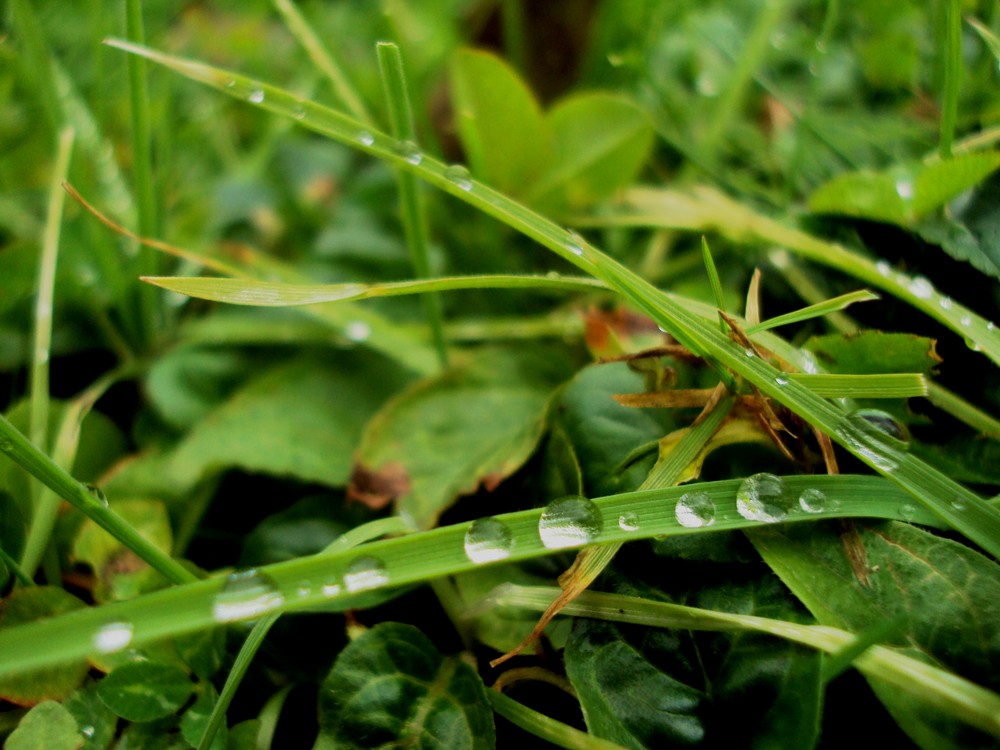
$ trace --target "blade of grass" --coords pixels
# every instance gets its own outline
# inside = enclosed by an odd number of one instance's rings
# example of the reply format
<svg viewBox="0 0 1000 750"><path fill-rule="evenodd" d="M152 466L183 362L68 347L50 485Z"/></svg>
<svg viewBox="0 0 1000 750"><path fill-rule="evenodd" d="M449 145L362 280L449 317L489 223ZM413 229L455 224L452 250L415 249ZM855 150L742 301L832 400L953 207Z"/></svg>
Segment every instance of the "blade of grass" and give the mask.
<svg viewBox="0 0 1000 750"><path fill-rule="evenodd" d="M954 393L934 382L929 382L928 387L927 399L934 405L978 430L985 436L1000 440L1000 421Z"/></svg>
<svg viewBox="0 0 1000 750"><path fill-rule="evenodd" d="M880 299L878 295L866 289L838 296L810 306L748 326L743 332L751 335L760 331L768 330L788 324L797 323L824 316L836 311L842 310L854 303Z"/></svg>
<svg viewBox="0 0 1000 750"><path fill-rule="evenodd" d="M960 0L945 0L945 27L942 32L943 42L942 55L944 66L942 109L941 118L939 152L942 159L951 158L958 110L961 77L963 70L961 42L962 42L962 19L961 12L962 4Z"/></svg>
<svg viewBox="0 0 1000 750"><path fill-rule="evenodd" d="M379 42L376 46L378 59L391 125L391 131L401 146L405 160L418 162L423 158L417 147L411 106L403 68L402 58L398 46L388 42ZM416 177L408 171L397 169L397 180L400 194L401 216L414 270L417 277L423 279L430 278L429 242L426 212ZM440 298L432 292L423 298L425 313L441 368L448 365L448 353L443 331L443 314Z"/></svg>
<svg viewBox="0 0 1000 750"><path fill-rule="evenodd" d="M619 744L588 734L542 714L506 696L497 690L487 690L494 711L531 734L557 746L571 750L624 750Z"/></svg>
<svg viewBox="0 0 1000 750"><path fill-rule="evenodd" d="M708 275L716 306L721 310L725 310L725 303L723 295L721 281L706 238L702 235L702 256L706 271ZM720 333L726 334L728 330L724 321L720 317L719 322Z"/></svg>
<svg viewBox="0 0 1000 750"><path fill-rule="evenodd" d="M301 124L398 165L523 233L584 271L601 278L691 350L738 373L764 393L800 415L870 467L892 479L926 507L995 557L1000 557L1000 511L948 477L873 432L867 422L826 401L794 381L786 382L781 372L758 356L751 356L715 328L675 300L579 237L486 185L471 179L459 185L448 178L446 164L426 156L414 164L398 151L398 143L384 134L366 131L359 141L359 123L344 115L299 99L277 88L203 64L174 57L113 39L111 45L149 58L187 76L270 111L297 119ZM824 242L743 209L742 214L751 216L755 233L763 227L778 234L777 244L791 246L805 237L807 251L827 258L838 255L854 274L866 280L869 270L876 283L885 279L873 262L858 258L839 246ZM968 314L968 322L955 320L951 309L937 311L949 325L960 327L994 357L1000 358L1000 335L987 328L986 321ZM906 290L904 298L937 307L940 299L925 283Z"/></svg>
<svg viewBox="0 0 1000 750"><path fill-rule="evenodd" d="M928 382L921 373L901 373L858 375L788 373L785 377L789 380L802 384L815 394L824 398L849 398L853 399L906 398L928 395Z"/></svg>
<svg viewBox="0 0 1000 750"><path fill-rule="evenodd" d="M256 606L231 619L255 619L271 613L320 607L340 610L363 604L365 596L374 588L405 586L480 568L466 553L465 544L472 523L463 523L365 544L355 549L297 559L261 567L256 572L274 588L267 598L267 612ZM89 655L101 627L112 621L128 621L133 627L133 646L219 625L213 607L226 581L216 577L14 628L0 630L0 672L14 673ZM593 500L601 531L593 541L610 544L665 535L686 535L756 527L760 523L743 518L735 507L740 480L726 480L625 493ZM825 510L813 514L794 507L789 509L787 524L852 517L874 517L940 525L935 515L914 504L908 494L880 477L844 476L785 476L789 497L796 498L806 489L818 489L830 499ZM552 554L538 533L542 508L495 516L511 533L510 553L502 562L516 562ZM715 521L709 526L689 529L677 520L675 505L685 493L703 491L716 507ZM367 565L376 560L378 575L362 584L352 583L349 574L359 563ZM638 520L623 529L618 520L627 513Z"/></svg>

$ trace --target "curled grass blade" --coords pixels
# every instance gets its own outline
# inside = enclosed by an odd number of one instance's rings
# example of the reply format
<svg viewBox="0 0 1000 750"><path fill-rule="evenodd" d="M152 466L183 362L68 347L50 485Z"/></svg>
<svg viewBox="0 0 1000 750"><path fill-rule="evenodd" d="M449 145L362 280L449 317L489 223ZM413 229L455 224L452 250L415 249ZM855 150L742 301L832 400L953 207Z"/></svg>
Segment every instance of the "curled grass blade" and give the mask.
<svg viewBox="0 0 1000 750"><path fill-rule="evenodd" d="M735 372L770 397L796 412L870 467L893 480L945 522L1000 559L1000 511L937 470L901 449L859 419L793 381L785 382L781 372L758 356L750 356L715 327L580 237L482 183L465 177L455 181L444 163L423 154L417 160L388 135L360 128L356 120L276 88L229 72L120 41L111 41L112 46L140 55L268 111L297 120L302 125L385 160L419 177L511 226L584 271L602 279L692 351ZM842 248L756 214L726 198L728 211L742 217L742 236L762 236L804 254L810 254L909 301L977 343L996 361L1000 361L1000 335L984 320L957 304L945 310L930 283L899 276ZM699 204L697 211L704 214L707 208Z"/></svg>

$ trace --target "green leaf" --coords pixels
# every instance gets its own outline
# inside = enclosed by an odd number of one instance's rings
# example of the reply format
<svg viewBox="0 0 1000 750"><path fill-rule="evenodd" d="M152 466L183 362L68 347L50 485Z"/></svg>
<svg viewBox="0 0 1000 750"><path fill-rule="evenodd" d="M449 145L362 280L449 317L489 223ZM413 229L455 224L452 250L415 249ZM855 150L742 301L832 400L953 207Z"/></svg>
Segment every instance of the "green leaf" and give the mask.
<svg viewBox="0 0 1000 750"><path fill-rule="evenodd" d="M391 746L448 750L478 749L488 750L494 747L495 737L491 708L482 683L475 671L455 657L443 657L426 636L413 626L396 623L382 623L361 635L342 651L322 686L320 696L320 733L325 746L346 749Z"/></svg>
<svg viewBox="0 0 1000 750"><path fill-rule="evenodd" d="M88 682L67 698L63 704L74 718L81 734L85 739L82 750L106 750L115 736L118 718L106 707L97 694L96 683Z"/></svg>
<svg viewBox="0 0 1000 750"><path fill-rule="evenodd" d="M198 424L169 457L165 470L175 484L189 488L207 475L234 466L247 471L293 477L299 480L336 486L345 484L350 473L351 458L364 423L386 396L405 382L405 375L386 360L368 353L352 352L335 358L303 357L277 367L241 387L233 397Z"/></svg>
<svg viewBox="0 0 1000 750"><path fill-rule="evenodd" d="M908 624L897 642L911 655L945 667L995 690L1000 684L1000 565L958 543L938 537L907 524L890 522L859 528L866 555L869 585L864 587L855 579L838 538L821 529L758 529L750 537L767 562L821 623L861 633L888 619L904 616ZM931 704L872 680L873 688L903 729L920 745L938 747L980 746L984 739L963 725L939 714Z"/></svg>
<svg viewBox="0 0 1000 750"><path fill-rule="evenodd" d="M83 681L89 668L87 661L76 661L57 668L40 669L18 675L0 674L0 696L9 701L22 705L31 705L47 699L60 700L77 688ZM3 603L0 629L7 629L84 608L84 603L62 589L53 587L32 587L15 590Z"/></svg>
<svg viewBox="0 0 1000 750"><path fill-rule="evenodd" d="M214 706L218 698L218 693L210 682L199 683L196 701L185 711L180 724L181 734L190 745L197 748L208 724ZM211 750L225 750L227 743L227 729L224 722L219 728L210 746Z"/></svg>
<svg viewBox="0 0 1000 750"><path fill-rule="evenodd" d="M924 240L938 245L953 258L969 263L978 270L993 277L1000 277L1000 206L997 201L1000 194L1000 180L994 175L976 187L968 201L955 201L950 208L949 215L940 219L929 218L915 227Z"/></svg>
<svg viewBox="0 0 1000 750"><path fill-rule="evenodd" d="M110 535L93 521L89 519L84 522L73 543L73 558L90 566L98 580L93 592L96 600L100 602L131 598L162 583L163 579L127 547ZM173 539L169 516L163 504L153 500L134 500L115 501L113 509L154 546L166 553L171 551Z"/></svg>
<svg viewBox="0 0 1000 750"><path fill-rule="evenodd" d="M875 172L867 170L840 175L816 189L809 198L809 209L815 213L832 213L908 226L918 218L940 207L961 193L976 185L1000 165L1000 152L975 152L944 161L934 161L927 164L915 164L899 165L885 172Z"/></svg>
<svg viewBox="0 0 1000 750"><path fill-rule="evenodd" d="M457 128L471 169L478 178L511 195L522 195L537 175L549 155L548 132L539 105L531 92L515 71L499 57L487 52L462 48L452 56L450 75Z"/></svg>
<svg viewBox="0 0 1000 750"><path fill-rule="evenodd" d="M573 96L562 101L548 113L547 122L550 128L552 155L550 164L529 193L532 201L545 205L554 204L556 208L581 207L610 197L633 180L646 159L653 142L653 130L645 112L629 99L609 94L591 93Z"/></svg>
<svg viewBox="0 0 1000 750"><path fill-rule="evenodd" d="M178 667L150 661L127 662L113 670L98 684L98 696L115 714L133 722L145 722L170 716L179 710L187 701L193 689L193 685L188 675Z"/></svg>
<svg viewBox="0 0 1000 750"><path fill-rule="evenodd" d="M532 453L543 432L548 401L562 364L546 361L539 350L492 349L481 351L437 377L420 381L392 400L367 424L359 447L350 492L376 508L393 500L400 513L410 517L420 529L432 526L439 514L461 495L473 492L482 484L490 489L519 468Z"/></svg>
<svg viewBox="0 0 1000 750"><path fill-rule="evenodd" d="M589 620L577 620L565 653L567 671L580 699L589 731L630 748L727 746L733 742L758 746L809 748L815 743L820 712L819 657L809 650L756 633L692 634L687 631L662 630ZM757 583L705 585L693 595L697 605L724 611L799 619L778 581L768 576ZM658 588L643 587L641 596L662 600L666 597ZM637 594L634 584L619 584L622 593Z"/></svg>
<svg viewBox="0 0 1000 750"><path fill-rule="evenodd" d="M175 639L174 645L180 657L196 676L203 680L211 679L221 667L226 655L226 629L222 627L217 627L198 631L181 636Z"/></svg>
<svg viewBox="0 0 1000 750"><path fill-rule="evenodd" d="M851 334L833 334L811 337L803 346L815 354L818 361L824 369L832 373L853 374L905 373L920 373L929 374L941 361L935 350L936 340L905 333L889 333L873 330L866 330Z"/></svg>
<svg viewBox="0 0 1000 750"><path fill-rule="evenodd" d="M53 701L44 701L36 706L24 716L18 727L8 738L4 746L9 750L75 750L84 746L84 738L79 732L76 721L67 709L62 705Z"/></svg>

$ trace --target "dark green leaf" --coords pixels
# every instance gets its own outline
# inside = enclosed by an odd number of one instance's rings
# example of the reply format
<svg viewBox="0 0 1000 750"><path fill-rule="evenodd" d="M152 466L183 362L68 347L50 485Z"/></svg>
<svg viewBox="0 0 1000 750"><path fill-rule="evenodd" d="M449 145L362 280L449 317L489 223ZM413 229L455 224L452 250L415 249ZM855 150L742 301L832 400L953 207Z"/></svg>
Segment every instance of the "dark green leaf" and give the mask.
<svg viewBox="0 0 1000 750"><path fill-rule="evenodd" d="M193 685L186 672L174 666L148 661L136 661L126 663L114 669L99 683L98 694L102 701L119 716L134 722L145 722L167 717L178 711L191 695Z"/></svg>
<svg viewBox="0 0 1000 750"><path fill-rule="evenodd" d="M76 750L84 745L84 738L78 729L76 721L65 707L53 701L44 701L36 706L24 716L18 727L7 739L5 746L8 750Z"/></svg>
<svg viewBox="0 0 1000 750"><path fill-rule="evenodd" d="M978 270L993 277L1000 277L1000 178L994 175L976 187L967 201L959 200L955 201L948 216L940 219L931 218L917 225L916 229L924 240L941 246L943 250L957 260L966 261Z"/></svg>
<svg viewBox="0 0 1000 750"><path fill-rule="evenodd" d="M103 750L108 747L115 735L118 718L104 704L97 695L96 683L88 682L67 698L63 704L74 718L81 734L85 739L82 750Z"/></svg>
<svg viewBox="0 0 1000 750"><path fill-rule="evenodd" d="M867 330L852 334L832 334L812 337L803 346L815 354L822 367L831 373L850 374L916 373L929 374L941 361L935 350L936 340L905 333L889 333L873 330Z"/></svg>
<svg viewBox="0 0 1000 750"><path fill-rule="evenodd" d="M495 742L492 711L481 680L469 666L454 657L443 657L420 631L412 626L395 623L383 623L362 634L342 651L321 689L320 700L321 741L316 746L361 750L366 748L392 746L440 750L491 749Z"/></svg>
<svg viewBox="0 0 1000 750"><path fill-rule="evenodd" d="M175 639L175 647L179 656L195 675L204 681L213 677L221 667L226 655L226 628L209 628L184 635Z"/></svg>
<svg viewBox="0 0 1000 750"><path fill-rule="evenodd" d="M257 750L260 746L258 739L260 732L260 719L253 719L244 721L229 728L228 733L228 737L227 750Z"/></svg>
<svg viewBox="0 0 1000 750"><path fill-rule="evenodd" d="M18 675L0 675L0 697L21 705L30 705L46 699L62 699L81 684L89 668L86 661L63 664L59 667L39 670ZM34 587L15 590L3 603L0 628L8 628L84 608L84 603L62 589L51 587Z"/></svg>
<svg viewBox="0 0 1000 750"><path fill-rule="evenodd" d="M206 682L199 684L195 702L184 712L180 726L182 735L193 747L197 747L208 725L213 708L218 699L218 695L211 683ZM219 728L210 746L211 750L226 750L227 742L227 729L224 722Z"/></svg>

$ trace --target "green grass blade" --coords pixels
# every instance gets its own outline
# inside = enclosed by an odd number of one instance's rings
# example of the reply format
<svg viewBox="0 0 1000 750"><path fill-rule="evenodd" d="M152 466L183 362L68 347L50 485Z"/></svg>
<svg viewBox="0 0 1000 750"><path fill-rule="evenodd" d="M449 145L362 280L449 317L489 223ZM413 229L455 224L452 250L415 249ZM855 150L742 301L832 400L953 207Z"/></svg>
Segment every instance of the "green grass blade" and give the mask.
<svg viewBox="0 0 1000 750"><path fill-rule="evenodd" d="M708 243L706 238L702 235L702 255L704 264L708 275L716 306L721 310L725 310L725 303L721 283L715 263ZM725 334L727 331L726 323L720 318L719 323L720 331Z"/></svg>
<svg viewBox="0 0 1000 750"><path fill-rule="evenodd" d="M745 331L748 335L765 330L769 330L784 325L802 322L842 310L854 303L880 299L878 295L868 290L860 290L830 299L747 327Z"/></svg>
<svg viewBox="0 0 1000 750"><path fill-rule="evenodd" d="M942 159L951 158L958 110L961 76L964 68L962 58L962 4L960 0L945 0L945 27L943 31L943 57L944 73L943 80L944 84L940 131L939 153Z"/></svg>
<svg viewBox="0 0 1000 750"><path fill-rule="evenodd" d="M921 373L903 373L856 375L789 373L784 377L805 386L816 395L826 398L849 398L853 399L906 398L928 395L928 382Z"/></svg>
<svg viewBox="0 0 1000 750"><path fill-rule="evenodd" d="M398 151L398 142L384 134L364 131L359 139L358 123L347 116L299 99L284 91L234 74L115 40L113 46L146 57L264 109L300 120L301 124L400 166L525 234L584 271L605 281L692 351L733 370L764 393L800 415L869 466L896 482L928 509L994 556L1000 558L1000 511L948 477L874 433L864 419L858 419L794 381L788 381L777 368L748 353L699 316L581 238L476 180L468 179L459 184L448 177L446 164L426 156L414 164ZM829 259L838 255L851 272L867 281L868 272L877 283L885 280L877 265L835 246L750 212L735 204L742 213L753 217L754 232L770 231L776 234L774 241L789 247L802 243L808 251ZM982 343L985 352L1000 359L1000 337L982 318L955 320L953 309L940 309L940 298L926 283L908 287L897 280L892 292L904 289L903 299L914 300L936 310L940 318Z"/></svg>
<svg viewBox="0 0 1000 750"><path fill-rule="evenodd" d="M192 277L144 277L144 281L165 289L201 299L240 305L269 306L296 306L443 291L486 289L547 289L561 291L607 291L609 287L597 280L581 277L496 275L488 276L448 277L409 281L368 284L288 284L248 279L235 279Z"/></svg>
<svg viewBox="0 0 1000 750"><path fill-rule="evenodd" d="M376 45L378 58L391 124L391 132L397 138L405 159L419 162L423 158L417 146L412 110L405 78L401 54L397 45L387 42L380 42ZM416 277L425 279L430 277L429 239L425 205L420 193L420 186L414 174L404 170L397 170L397 178L400 195L401 217ZM440 299L435 293L428 293L422 300L433 343L437 352L440 366L445 368L448 363L448 353L443 331L443 313Z"/></svg>
<svg viewBox="0 0 1000 750"><path fill-rule="evenodd" d="M264 607L251 607L238 615L226 616L226 621L258 618L266 614L318 607L346 608L363 604L365 595L374 588L410 585L479 568L483 563L474 562L465 551L466 536L472 524L464 523L369 543L357 548L292 560L263 567L257 571L268 584ZM36 623L0 631L0 672L17 672L85 656L93 651L94 638L108 621L126 621L133 625L133 646L219 625L213 608L226 581L212 578ZM728 480L625 493L593 500L599 531L594 539L581 539L576 547L591 543L614 544L662 535L682 535L758 527L761 522L745 519L738 511L735 499L741 480ZM789 497L795 499L806 489L819 489L829 501L818 513L790 506L786 523L798 523L849 517L900 519L940 526L937 516L913 504L908 494L878 476L785 476ZM512 543L505 562L516 562L552 554L539 535L540 508L494 517L510 531ZM677 520L676 503L688 492L704 492L716 507L714 521L699 528L686 527ZM350 578L360 563L370 567L374 560L376 574L368 578ZM624 516L636 521L622 527L619 520Z"/></svg>
<svg viewBox="0 0 1000 750"><path fill-rule="evenodd" d="M625 750L622 746L596 736L588 734L538 712L508 697L496 690L489 690L487 693L496 712L517 726L551 744L571 750Z"/></svg>

